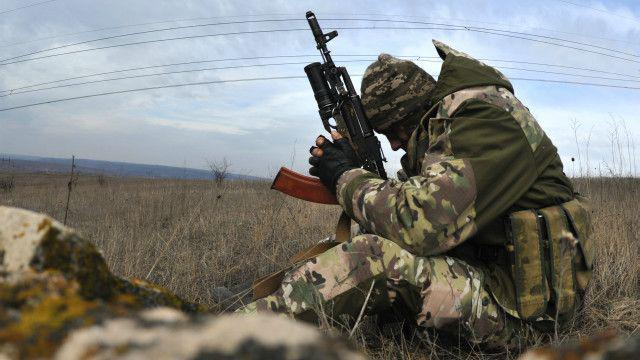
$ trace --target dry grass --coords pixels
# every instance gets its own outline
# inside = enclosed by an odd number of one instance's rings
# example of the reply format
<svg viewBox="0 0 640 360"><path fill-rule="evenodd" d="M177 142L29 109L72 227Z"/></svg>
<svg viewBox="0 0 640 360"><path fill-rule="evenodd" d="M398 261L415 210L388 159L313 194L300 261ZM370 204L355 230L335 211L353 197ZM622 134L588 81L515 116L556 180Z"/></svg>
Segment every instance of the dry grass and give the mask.
<svg viewBox="0 0 640 360"><path fill-rule="evenodd" d="M338 214L338 208L304 203L269 190L269 184L261 182L229 182L222 186L215 186L212 182L200 181L120 179L80 175L71 197L69 225L77 229L101 249L113 271L120 276L146 278L162 285L191 300L206 303L214 303L213 288L224 285L236 293L245 289L254 278L280 268L293 253L331 233ZM640 180L625 178L576 179L578 189L592 198L594 207L594 240L597 245L598 263L582 314L556 339L547 337L546 341L560 342L613 327L627 333L637 332L640 322L640 244L636 227L640 222L637 206L640 201ZM505 354L492 355L436 340L418 340L410 334L384 337L367 322L353 336L364 349L376 358L481 358L504 357ZM64 213L67 177L59 175L33 174L12 174L15 185L12 190L0 192L0 204L21 207L46 213L60 220Z"/></svg>

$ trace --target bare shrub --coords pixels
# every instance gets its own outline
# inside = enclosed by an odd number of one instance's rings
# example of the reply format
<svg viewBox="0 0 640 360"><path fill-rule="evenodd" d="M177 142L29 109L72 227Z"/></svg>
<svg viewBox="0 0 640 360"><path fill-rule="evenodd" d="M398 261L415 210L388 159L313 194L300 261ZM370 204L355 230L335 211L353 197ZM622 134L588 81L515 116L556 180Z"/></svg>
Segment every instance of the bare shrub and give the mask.
<svg viewBox="0 0 640 360"><path fill-rule="evenodd" d="M14 190L15 186L15 181L14 177L3 177L5 178L0 178L0 189L4 192L11 192Z"/></svg>
<svg viewBox="0 0 640 360"><path fill-rule="evenodd" d="M225 157L221 160L207 160L208 167L209 167L214 181L218 186L223 184L226 179L227 179L229 175L229 171L231 164Z"/></svg>
<svg viewBox="0 0 640 360"><path fill-rule="evenodd" d="M105 175L103 174L99 174L96 179L99 186L106 186L107 184L107 180Z"/></svg>

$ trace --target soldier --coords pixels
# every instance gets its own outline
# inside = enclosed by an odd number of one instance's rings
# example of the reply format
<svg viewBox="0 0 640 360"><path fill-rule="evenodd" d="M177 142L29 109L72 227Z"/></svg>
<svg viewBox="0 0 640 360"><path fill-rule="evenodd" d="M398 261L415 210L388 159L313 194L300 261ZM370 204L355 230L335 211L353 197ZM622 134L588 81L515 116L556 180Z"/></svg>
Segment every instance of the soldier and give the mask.
<svg viewBox="0 0 640 360"><path fill-rule="evenodd" d="M589 239L589 214L584 199L577 195L565 174L557 150L526 107L515 97L512 85L499 71L439 42L433 42L443 62L438 81L414 63L383 54L366 69L361 88L363 105L373 129L387 137L393 150L405 150L398 179L385 180L359 167L348 142L337 133L332 133L332 142L320 135L311 151L310 172L336 193L342 208L360 227L363 233L289 269L275 292L240 309L244 312L273 311L312 321L321 313L334 317L345 314L356 318L362 309L369 314L393 309L421 328L431 328L492 347L515 345L518 330L528 323L542 329L561 325L579 306L590 276L593 257Z"/></svg>

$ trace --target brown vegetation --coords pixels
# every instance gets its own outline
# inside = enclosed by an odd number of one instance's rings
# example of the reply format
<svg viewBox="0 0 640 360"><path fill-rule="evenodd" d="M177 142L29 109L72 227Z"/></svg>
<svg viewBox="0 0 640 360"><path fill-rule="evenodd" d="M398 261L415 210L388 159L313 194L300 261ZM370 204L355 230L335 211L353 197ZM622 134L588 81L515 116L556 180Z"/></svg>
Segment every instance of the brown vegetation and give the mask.
<svg viewBox="0 0 640 360"><path fill-rule="evenodd" d="M337 207L315 205L289 198L270 190L267 182L228 181L217 187L210 181L122 179L84 176L80 175L75 186L67 223L77 229L101 249L111 269L118 275L145 279L159 284L192 301L211 304L215 299L215 287L224 286L239 294L247 287L253 279L281 267L293 253L330 234L339 214ZM627 333L636 332L640 326L640 246L636 226L640 221L637 206L640 201L640 180L627 178L576 179L578 189L592 198L594 213L594 235L597 246L598 262L592 285L581 313L556 339L554 335L534 340L559 342L612 327ZM0 204L25 208L45 213L59 219L64 215L68 176L44 174L10 174L14 180L13 192L0 192ZM399 353L405 358L443 358L461 355L473 358L491 357L467 348L451 347L439 342L411 341L410 337L383 337L365 325L354 335L370 354L380 358L397 358Z"/></svg>

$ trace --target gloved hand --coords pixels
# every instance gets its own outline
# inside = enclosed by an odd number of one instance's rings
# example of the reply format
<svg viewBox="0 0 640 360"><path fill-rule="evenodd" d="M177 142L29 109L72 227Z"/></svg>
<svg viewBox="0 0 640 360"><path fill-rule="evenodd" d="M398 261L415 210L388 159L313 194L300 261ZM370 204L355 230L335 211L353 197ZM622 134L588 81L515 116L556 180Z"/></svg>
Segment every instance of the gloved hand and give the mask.
<svg viewBox="0 0 640 360"><path fill-rule="evenodd" d="M316 140L316 146L311 147L310 151L312 155L309 159L309 163L313 166L308 170L311 175L319 177L322 183L329 188L332 192L336 192L336 185L339 178L343 173L351 169L360 167L360 162L352 147L347 139L343 137L337 132L333 131L331 134L334 141L333 143L321 135Z"/></svg>

